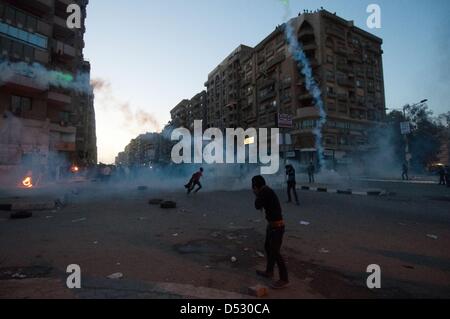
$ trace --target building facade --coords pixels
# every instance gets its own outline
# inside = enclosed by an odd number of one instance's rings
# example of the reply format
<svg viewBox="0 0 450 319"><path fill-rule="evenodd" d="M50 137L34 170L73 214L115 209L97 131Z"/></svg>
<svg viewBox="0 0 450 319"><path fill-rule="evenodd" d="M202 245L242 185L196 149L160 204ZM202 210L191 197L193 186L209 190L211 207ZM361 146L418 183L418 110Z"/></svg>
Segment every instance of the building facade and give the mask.
<svg viewBox="0 0 450 319"><path fill-rule="evenodd" d="M97 164L97 154L93 90L75 90L62 86L38 81L39 75L28 71L16 72L5 80L0 78L0 166L9 168L23 166L27 168L39 166L40 173L55 177L61 167L68 164L87 165ZM90 64L83 57L86 10L89 0L0 0L0 60L3 72L8 65L22 63L23 69L27 71L27 66L38 65L40 69L50 72L57 72L63 80L71 81L82 74L89 88ZM75 2L81 9L82 24L80 29L69 29L66 22L68 17L67 7Z"/></svg>
<svg viewBox="0 0 450 319"><path fill-rule="evenodd" d="M313 75L321 90L328 121L323 129L323 145L325 149L325 158L330 164L338 162L347 163L362 157L371 147L368 136L370 131L384 120L386 115L381 39L355 26L353 22L341 18L325 10L321 10L314 12L301 14L291 21L297 38L301 44L312 68ZM207 91L207 113L205 127L229 128L238 127L273 128L279 126L278 117L282 115L292 119L293 124L292 128L283 128L284 132L290 134L292 143L285 148L285 155L296 159L303 163L318 160L314 132L319 116L313 97L307 89L305 78L300 72L297 64L290 54L285 32L285 25L280 25L254 48L242 45L235 50L216 68L208 76L208 80L205 84ZM184 125L189 126L190 119L186 116ZM172 117L174 123L184 122L179 119Z"/></svg>

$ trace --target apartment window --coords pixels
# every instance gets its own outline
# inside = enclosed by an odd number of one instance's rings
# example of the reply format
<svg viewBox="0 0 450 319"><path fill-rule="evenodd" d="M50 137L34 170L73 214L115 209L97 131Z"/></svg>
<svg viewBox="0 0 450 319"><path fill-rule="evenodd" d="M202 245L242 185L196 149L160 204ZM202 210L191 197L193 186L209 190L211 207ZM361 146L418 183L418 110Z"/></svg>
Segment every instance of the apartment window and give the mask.
<svg viewBox="0 0 450 319"><path fill-rule="evenodd" d="M60 112L59 115L60 121L66 123L68 123L69 122L70 114L69 112Z"/></svg>
<svg viewBox="0 0 450 319"><path fill-rule="evenodd" d="M8 36L30 44L43 48L47 49L48 43L48 38L44 36L28 32L24 30L11 26L11 25L0 22L0 32Z"/></svg>
<svg viewBox="0 0 450 319"><path fill-rule="evenodd" d="M22 116L24 112L31 111L32 107L32 102L31 98L24 97L18 96L12 96L11 101L11 110L14 115L18 116Z"/></svg>

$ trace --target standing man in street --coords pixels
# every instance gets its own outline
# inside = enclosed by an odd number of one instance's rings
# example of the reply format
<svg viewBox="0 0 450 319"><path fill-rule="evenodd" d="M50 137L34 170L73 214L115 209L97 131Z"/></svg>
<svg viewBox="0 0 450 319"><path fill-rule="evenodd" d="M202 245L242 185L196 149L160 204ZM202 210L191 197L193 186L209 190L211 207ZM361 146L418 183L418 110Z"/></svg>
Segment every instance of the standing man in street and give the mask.
<svg viewBox="0 0 450 319"><path fill-rule="evenodd" d="M309 183L311 184L315 183L315 175L314 177L315 171L315 167L312 161L311 161L307 169L308 174L309 178Z"/></svg>
<svg viewBox="0 0 450 319"><path fill-rule="evenodd" d="M405 162L402 167L402 180L407 181L409 180L409 168L407 163Z"/></svg>
<svg viewBox="0 0 450 319"><path fill-rule="evenodd" d="M450 169L448 165L445 168L445 180L448 188L450 188Z"/></svg>
<svg viewBox="0 0 450 319"><path fill-rule="evenodd" d="M256 195L255 208L259 210L264 210L268 224L266 232L265 250L267 255L267 266L265 271L256 270L257 275L266 278L274 278L274 273L275 263L278 267L280 280L272 284L272 289L282 289L289 286L289 281L287 268L284 260L280 252L285 231L285 224L283 219L281 206L278 198L274 191L266 185L265 179L261 176L255 176L252 180L252 188L255 195Z"/></svg>
<svg viewBox="0 0 450 319"><path fill-rule="evenodd" d="M442 165L443 166L439 166L438 175L439 173L439 185L444 185L445 187L446 183L446 170L444 166Z"/></svg>
<svg viewBox="0 0 450 319"><path fill-rule="evenodd" d="M293 166L289 164L286 167L287 182L288 186L287 188L288 194L288 203L292 203L291 191L293 191L295 197L296 203L299 207L299 201L296 189L296 172Z"/></svg>

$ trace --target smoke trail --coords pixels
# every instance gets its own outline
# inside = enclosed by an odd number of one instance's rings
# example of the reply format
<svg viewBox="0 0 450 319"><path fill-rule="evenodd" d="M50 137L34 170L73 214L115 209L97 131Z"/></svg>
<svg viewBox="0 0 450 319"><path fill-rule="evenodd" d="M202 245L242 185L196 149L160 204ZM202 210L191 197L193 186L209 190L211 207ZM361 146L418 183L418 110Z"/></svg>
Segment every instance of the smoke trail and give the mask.
<svg viewBox="0 0 450 319"><path fill-rule="evenodd" d="M87 73L78 72L75 77L71 74L53 70L48 70L42 65L37 63L29 64L22 62L15 63L10 61L0 60L0 83L10 81L15 75L21 75L33 79L35 83L47 89L50 85L61 88L72 90L81 93L92 94L92 88L89 80L91 76Z"/></svg>
<svg viewBox="0 0 450 319"><path fill-rule="evenodd" d="M124 124L128 130L137 134L141 133L141 128L150 128L158 132L161 131L161 126L158 120L151 114L141 109L133 110L129 102L124 102L119 100L114 96L111 83L108 81L100 78L96 78L91 81L91 84L96 94L101 94L101 104L110 111L120 111L123 118Z"/></svg>
<svg viewBox="0 0 450 319"><path fill-rule="evenodd" d="M315 103L315 107L319 110L319 114L320 118L313 132L315 136L315 143L318 155L319 162L322 168L325 164L324 157L324 153L322 129L328 119L324 108L324 104L321 95L321 91L317 83L314 78L311 65L303 49L303 47L296 37L292 23L293 19L285 23L284 28L285 33L289 47L289 50L292 56L297 63L300 73L305 76L307 89L313 97ZM286 5L286 16L290 13L289 0L280 0Z"/></svg>

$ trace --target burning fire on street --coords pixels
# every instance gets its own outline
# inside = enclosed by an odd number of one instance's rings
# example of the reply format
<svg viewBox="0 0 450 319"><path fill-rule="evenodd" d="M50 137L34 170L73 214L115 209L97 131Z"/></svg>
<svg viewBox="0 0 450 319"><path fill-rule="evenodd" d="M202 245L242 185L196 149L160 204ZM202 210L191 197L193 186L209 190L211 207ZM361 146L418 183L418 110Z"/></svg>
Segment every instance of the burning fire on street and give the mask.
<svg viewBox="0 0 450 319"><path fill-rule="evenodd" d="M33 188L33 180L31 176L27 176L27 178L26 176L22 182L22 185L26 188Z"/></svg>

